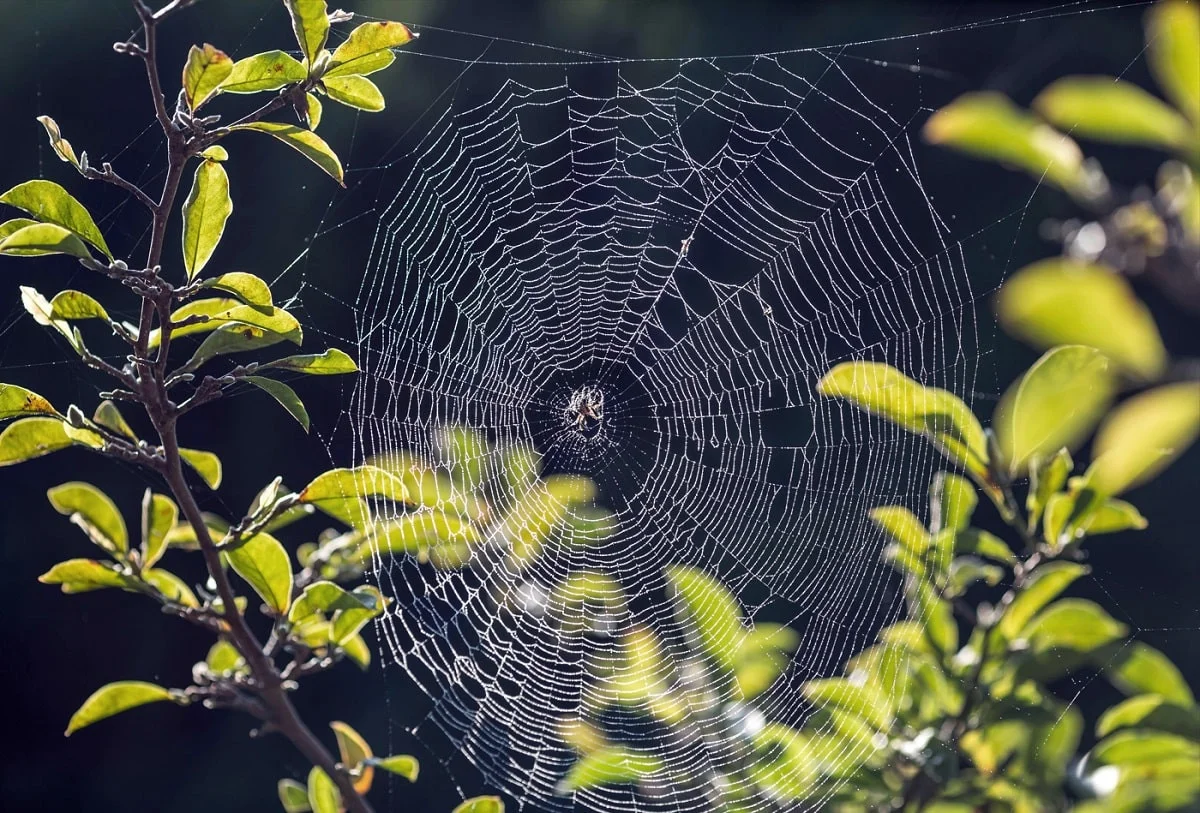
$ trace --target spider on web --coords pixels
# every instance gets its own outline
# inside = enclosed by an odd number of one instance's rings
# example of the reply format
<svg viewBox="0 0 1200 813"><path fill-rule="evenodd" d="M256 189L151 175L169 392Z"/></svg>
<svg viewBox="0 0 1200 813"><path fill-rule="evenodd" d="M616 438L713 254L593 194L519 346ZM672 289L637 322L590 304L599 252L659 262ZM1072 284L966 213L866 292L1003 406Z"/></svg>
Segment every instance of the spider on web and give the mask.
<svg viewBox="0 0 1200 813"><path fill-rule="evenodd" d="M594 437L601 429L603 419L604 401L604 396L601 390L593 386L585 385L573 393L566 406L564 412L567 423L586 438Z"/></svg>

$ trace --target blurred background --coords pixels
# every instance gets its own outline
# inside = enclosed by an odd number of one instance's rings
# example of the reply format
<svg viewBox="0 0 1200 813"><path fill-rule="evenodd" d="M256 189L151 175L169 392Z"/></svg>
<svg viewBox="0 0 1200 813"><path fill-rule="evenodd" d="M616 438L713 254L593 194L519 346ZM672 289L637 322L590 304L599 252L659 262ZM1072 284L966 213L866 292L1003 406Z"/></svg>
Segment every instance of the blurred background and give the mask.
<svg viewBox="0 0 1200 813"><path fill-rule="evenodd" d="M66 739L60 735L72 711L97 685L127 677L181 686L211 641L196 628L157 613L146 600L112 591L71 598L35 581L54 561L88 554L88 542L45 501L44 490L70 477L103 485L131 519L148 480L142 475L75 450L0 472L0 617L5 618L0 694L6 724L0 763L0 802L8 810L275 810L275 779L305 776L308 765L280 738L250 741L246 717L198 710L149 709L118 717ZM559 60L570 55L492 39L501 38L620 57L685 57L819 47L854 60L856 81L869 94L904 93L913 109L938 107L968 89L995 88L1026 104L1049 80L1067 73L1110 73L1151 87L1142 61L1141 5L1070 4L1049 15L1032 4L860 1L813 4L784 0L529 0L518 2L443 0L347 0L348 10L409 23L423 32L420 51L469 59L485 52L518 61ZM262 142L234 151L229 166L235 210L214 265L241 268L278 282L278 294L297 294L311 342L351 348L353 304L375 227L369 217L352 217L376 167L416 134L462 68L457 63L407 54L381 78L389 109L375 117L328 105L322 131L350 170L346 195L300 157ZM8 40L0 56L0 189L36 176L64 182L91 207L118 253L136 256L147 241L141 214L106 187L83 182L51 153L36 115L52 115L73 144L137 181L152 182L162 162L140 62L112 53L111 43L129 36L137 20L127 0L0 0ZM1200 477L1200 456L1194 448L1172 472L1131 496L1152 524L1148 533L1100 539L1091 550L1096 579L1082 588L1177 662L1193 684L1200 683L1200 548L1189 511ZM223 453L226 483L205 507L237 516L259 488L278 473L294 484L348 457L348 381L297 381L314 421L309 436L257 393L220 401L192 421L183 442ZM348 665L306 683L296 700L315 727L332 718L348 721L381 751L415 753L422 761L421 781L414 787L400 780L375 796L379 809L448 811L461 797L487 790L468 764L409 735L429 707L403 671L377 659L365 676ZM1044 190L1033 197L1026 177L918 144L917 162L933 201L958 236L972 235L968 258L987 288L1009 271L1057 249L1039 236L1039 223L1074 212L1066 198ZM69 261L29 263L0 258L0 380L31 387L58 404L94 405L103 383L63 356L62 348L23 313L16 286L79 287L100 295L123 318L117 286L96 283ZM291 42L286 16L275 0L204 0L161 31L162 70L170 98L188 45L210 41L236 58ZM978 405L982 410L1036 354L995 332L990 314L983 311ZM1167 344L1180 358L1200 356L1200 329L1146 289ZM1132 150L1094 149L1111 177L1128 185L1152 176L1156 156ZM988 229L1028 202L1025 217Z"/></svg>

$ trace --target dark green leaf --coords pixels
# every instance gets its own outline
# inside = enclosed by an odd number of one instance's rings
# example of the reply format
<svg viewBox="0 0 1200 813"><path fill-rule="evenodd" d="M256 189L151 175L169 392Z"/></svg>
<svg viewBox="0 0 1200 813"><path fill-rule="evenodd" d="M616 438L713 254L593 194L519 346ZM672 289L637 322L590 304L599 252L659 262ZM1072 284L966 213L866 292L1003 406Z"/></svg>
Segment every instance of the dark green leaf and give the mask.
<svg viewBox="0 0 1200 813"><path fill-rule="evenodd" d="M204 159L195 172L193 185L183 207L183 259L187 279L191 280L202 271L216 249L233 208L229 192L229 180L224 168L219 161Z"/></svg>
<svg viewBox="0 0 1200 813"><path fill-rule="evenodd" d="M214 95L233 69L233 63L229 56L210 44L206 43L201 47L193 45L189 50L182 77L182 85L189 108L194 112Z"/></svg>
<svg viewBox="0 0 1200 813"><path fill-rule="evenodd" d="M246 124L232 126L230 130L244 130L261 132L273 136L299 152L344 186L343 177L343 169L339 159L327 143L311 131L292 125L276 122L254 122Z"/></svg>
<svg viewBox="0 0 1200 813"><path fill-rule="evenodd" d="M158 685L139 681L124 681L107 684L91 695L73 715L65 732L66 737L89 725L117 714L148 703L172 700L172 695L170 691Z"/></svg>
<svg viewBox="0 0 1200 813"><path fill-rule="evenodd" d="M295 391L286 384L268 378L257 376L245 376L243 380L268 393L296 419L307 433L310 427L310 420L305 406Z"/></svg>
<svg viewBox="0 0 1200 813"><path fill-rule="evenodd" d="M41 222L58 226L86 241L109 258L113 256L106 244L102 234L85 207L61 186L51 181L36 179L21 184L0 195L0 202L22 209ZM58 249L76 256L85 256L87 252L68 251ZM0 244L0 251L4 250L7 240Z"/></svg>

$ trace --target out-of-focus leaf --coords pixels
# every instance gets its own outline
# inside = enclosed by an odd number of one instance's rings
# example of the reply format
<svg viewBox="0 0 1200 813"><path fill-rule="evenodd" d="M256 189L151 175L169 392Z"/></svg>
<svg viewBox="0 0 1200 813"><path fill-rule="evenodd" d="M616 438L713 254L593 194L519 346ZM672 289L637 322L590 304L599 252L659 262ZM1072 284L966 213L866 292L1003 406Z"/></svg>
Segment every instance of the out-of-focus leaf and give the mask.
<svg viewBox="0 0 1200 813"><path fill-rule="evenodd" d="M338 813L341 809L341 797L333 780L321 768L313 766L308 776L307 789L308 801L314 813Z"/></svg>
<svg viewBox="0 0 1200 813"><path fill-rule="evenodd" d="M965 478L949 472L939 472L934 476L931 486L931 506L937 512L931 522L931 527L935 532L946 529L961 530L967 528L977 503L977 497L974 486Z"/></svg>
<svg viewBox="0 0 1200 813"><path fill-rule="evenodd" d="M1200 744L1170 733L1142 731L1120 731L1106 738L1089 753L1089 760L1102 764L1117 765L1167 761L1175 759L1188 759L1193 765L1200 764Z"/></svg>
<svg viewBox="0 0 1200 813"><path fill-rule="evenodd" d="M191 280L202 271L216 249L233 208L230 196L228 175L220 162L206 159L200 163L195 173L193 185L183 207L183 259L187 279Z"/></svg>
<svg viewBox="0 0 1200 813"><path fill-rule="evenodd" d="M953 552L957 554L971 554L994 561L1010 565L1016 562L1017 558L1009 546L1000 538L989 532L971 528L955 533Z"/></svg>
<svg viewBox="0 0 1200 813"><path fill-rule="evenodd" d="M1166 363L1167 355L1153 318L1121 275L1100 265L1066 258L1054 258L1035 263L1020 270L1001 289L997 299L998 316L1007 331L1042 348L1065 344L1080 344L1099 349L1124 372L1136 378L1150 380L1160 375Z"/></svg>
<svg viewBox="0 0 1200 813"><path fill-rule="evenodd" d="M1168 384L1138 395L1120 404L1106 419L1098 431L1094 442L1093 461L1088 474L1088 485L1100 494L1117 494L1150 480L1187 449L1200 433L1200 382L1191 381Z"/></svg>
<svg viewBox="0 0 1200 813"><path fill-rule="evenodd" d="M993 160L1024 171L1039 180L1044 179L1080 199L1090 200L1103 191L1084 165L1082 152L1073 140L1015 106L1006 96L997 92L973 92L962 96L933 114L923 128L924 137L932 143L950 146L980 158Z"/></svg>
<svg viewBox="0 0 1200 813"><path fill-rule="evenodd" d="M1052 604L1030 622L1025 631L1032 649L1037 652L1053 649L1064 649L1080 652L1090 652L1127 635L1127 627L1114 619L1095 603L1086 600L1067 598Z"/></svg>
<svg viewBox="0 0 1200 813"><path fill-rule="evenodd" d="M1132 697L1106 710L1101 716L1096 726L1097 737L1105 737L1115 731L1127 728L1145 729L1177 734L1200 742L1200 709L1193 705L1181 705L1155 693Z"/></svg>
<svg viewBox="0 0 1200 813"><path fill-rule="evenodd" d="M51 300L51 318L65 320L88 319L96 318L106 321L111 321L107 312L99 302L89 295L75 290L68 290L57 293Z"/></svg>
<svg viewBox="0 0 1200 813"><path fill-rule="evenodd" d="M1115 686L1128 695L1145 693L1159 695L1167 700L1181 705L1195 706L1195 697L1179 669L1160 651L1142 642L1134 642L1120 651L1103 669L1105 676Z"/></svg>
<svg viewBox="0 0 1200 813"><path fill-rule="evenodd" d="M479 532L472 524L453 514L434 509L424 509L406 514L398 519L378 524L372 527L368 538L371 544L363 547L360 556L367 557L374 549L381 555L392 555L409 554L417 556L421 562L436 558L436 551L447 546L464 546L468 552L482 541Z"/></svg>
<svg viewBox="0 0 1200 813"><path fill-rule="evenodd" d="M242 94L274 90L305 80L307 73L303 65L295 59L282 51L275 50L258 54L239 60L233 64L231 71L220 86L220 92Z"/></svg>
<svg viewBox="0 0 1200 813"><path fill-rule="evenodd" d="M858 685L840 677L807 681L801 690L805 698L818 707L822 708L829 706L843 710L865 721L878 731L889 731L892 723L892 715L886 698L882 696L876 687L865 685Z"/></svg>
<svg viewBox="0 0 1200 813"><path fill-rule="evenodd" d="M61 585L62 592L70 594L108 588L117 588L134 591L138 588L135 581L117 570L113 565L88 559L72 559L57 564L45 573L38 577L38 581L45 584L56 584Z"/></svg>
<svg viewBox="0 0 1200 813"><path fill-rule="evenodd" d="M232 126L231 130L255 131L271 135L291 147L316 164L340 184L344 186L342 165L337 156L325 141L309 130L285 123L261 121Z"/></svg>
<svg viewBox="0 0 1200 813"><path fill-rule="evenodd" d="M1052 455L1043 455L1031 461L1029 468L1030 483L1026 501L1026 509L1029 515L1030 526L1036 528L1049 499L1063 488L1074 465L1069 450L1062 448Z"/></svg>
<svg viewBox="0 0 1200 813"><path fill-rule="evenodd" d="M142 504L141 525L142 536L141 551L141 562L143 567L151 567L159 560L166 549L168 532L176 525L178 517L178 509L175 503L166 495L154 493L147 488Z"/></svg>
<svg viewBox="0 0 1200 813"><path fill-rule="evenodd" d="M1044 607L1052 601L1073 582L1089 572L1086 566L1074 562L1059 561L1046 564L1034 570L1025 587L1007 607L996 626L997 632L1008 640L1012 640L1022 634L1033 617Z"/></svg>
<svg viewBox="0 0 1200 813"><path fill-rule="evenodd" d="M233 569L249 583L272 611L279 615L285 614L290 606L293 581L290 560L284 547L273 537L265 533L259 533L225 554Z"/></svg>
<svg viewBox="0 0 1200 813"><path fill-rule="evenodd" d="M110 259L113 256L94 220L86 208L60 185L49 180L35 179L15 186L0 196L0 202L21 209L43 224L53 224L85 240ZM65 251L76 256L86 256L85 248L82 255L72 251ZM8 244L7 240L0 244L0 252Z"/></svg>
<svg viewBox="0 0 1200 813"><path fill-rule="evenodd" d="M505 806L502 800L496 796L480 796L467 799L455 807L452 813L504 813Z"/></svg>
<svg viewBox="0 0 1200 813"><path fill-rule="evenodd" d="M1158 193L1168 210L1178 215L1187 236L1194 242L1200 242L1200 184L1196 180L1195 173L1191 168L1179 161L1167 161L1160 166L1157 179Z"/></svg>
<svg viewBox="0 0 1200 813"><path fill-rule="evenodd" d="M81 166L74 150L70 142L63 138L60 129L55 120L48 116L43 115L36 118L42 124L48 136L51 147L60 159L80 170Z"/></svg>
<svg viewBox="0 0 1200 813"><path fill-rule="evenodd" d="M306 408L297 393L289 386L273 379L259 376L245 376L244 380L254 386L268 393L295 418L307 433L310 428L310 420Z"/></svg>
<svg viewBox="0 0 1200 813"><path fill-rule="evenodd" d="M390 773L402 776L412 782L417 780L419 773L419 762L415 757L408 755L397 755L373 759L371 764Z"/></svg>
<svg viewBox="0 0 1200 813"><path fill-rule="evenodd" d="M342 647L347 657L364 671L368 669L371 661L371 650L361 635L353 635L350 639L343 643Z"/></svg>
<svg viewBox="0 0 1200 813"><path fill-rule="evenodd" d="M655 756L617 745L612 745L580 757L556 786L556 793L567 794L577 790L605 785L635 783L648 776L662 770L662 763Z"/></svg>
<svg viewBox="0 0 1200 813"><path fill-rule="evenodd" d="M857 361L839 364L827 373L818 384L818 391L824 396L842 398L870 413L885 418L911 432L927 436L952 460L979 475L986 475L988 455L984 432L967 405L948 391L923 386L886 364Z"/></svg>
<svg viewBox="0 0 1200 813"><path fill-rule="evenodd" d="M1146 35L1149 63L1159 84L1174 103L1191 118L1194 125L1200 126L1200 9L1185 0L1165 0L1152 6L1146 16Z"/></svg>
<svg viewBox="0 0 1200 813"><path fill-rule="evenodd" d="M373 82L365 77L356 75L333 77L326 76L322 81L322 85L329 97L350 107L368 112L377 112L385 109L385 101L382 93Z"/></svg>
<svg viewBox="0 0 1200 813"><path fill-rule="evenodd" d="M155 684L137 681L122 681L105 685L91 695L73 715L65 732L66 737L89 725L117 714L145 704L173 699L169 690Z"/></svg>
<svg viewBox="0 0 1200 813"><path fill-rule="evenodd" d="M258 369L270 368L281 369L313 375L332 375L356 372L358 368L351 357L343 351L332 348L320 354L312 355L296 355L275 360L262 365Z"/></svg>
<svg viewBox="0 0 1200 813"><path fill-rule="evenodd" d="M1081 524L1081 531L1090 536L1112 533L1128 530L1141 530L1147 527L1148 523L1135 506L1122 500L1108 499L1092 511Z"/></svg>
<svg viewBox="0 0 1200 813"><path fill-rule="evenodd" d="M1093 348L1080 345L1066 345L1049 350L1006 392L997 408L993 424L998 445L1011 474L1024 473L1031 460L1080 443L1085 439L1112 399L1114 387L1110 361L1104 354Z"/></svg>
<svg viewBox="0 0 1200 813"><path fill-rule="evenodd" d="M54 254L66 254L82 259L91 259L91 255L84 243L76 234L60 226L50 223L37 223L20 228L0 241L0 255L17 256L40 256Z"/></svg>
<svg viewBox="0 0 1200 813"><path fill-rule="evenodd" d="M329 31L329 24L327 8L325 0L283 0L291 19L292 28L302 52L311 66L325 45Z"/></svg>
<svg viewBox="0 0 1200 813"><path fill-rule="evenodd" d="M20 386L0 383L0 421L30 415L57 415L57 412L48 400L36 393Z"/></svg>
<svg viewBox="0 0 1200 813"><path fill-rule="evenodd" d="M1057 80L1042 91L1031 106L1052 124L1077 136L1118 143L1145 145L1175 150L1184 149L1192 136L1188 121L1172 108L1132 83L1106 76L1068 76Z"/></svg>
<svg viewBox="0 0 1200 813"><path fill-rule="evenodd" d="M307 788L294 780L285 778L278 781L277 790L281 805L285 813L308 813L312 810L308 801Z"/></svg>
<svg viewBox="0 0 1200 813"><path fill-rule="evenodd" d="M189 50L182 75L182 85L189 108L194 112L219 91L219 87L231 73L234 64L228 55L206 42L202 47L193 45Z"/></svg>
<svg viewBox="0 0 1200 813"><path fill-rule="evenodd" d="M88 534L101 547L112 552L123 553L128 550L128 537L126 525L119 511L110 498L96 487L84 482L72 481L50 489L47 493L50 502L59 513L68 516Z"/></svg>
<svg viewBox="0 0 1200 813"><path fill-rule="evenodd" d="M179 452L181 459L185 462L197 473L210 489L216 490L220 486L223 476L222 464L218 456L214 453L200 450L180 448Z"/></svg>
<svg viewBox="0 0 1200 813"><path fill-rule="evenodd" d="M232 294L245 304L266 308L273 308L273 303L271 291L267 283L255 275L244 272L228 272L207 280L203 283L204 287L216 289Z"/></svg>
<svg viewBox="0 0 1200 813"><path fill-rule="evenodd" d="M983 581L989 586L996 586L1003 579L1005 572L1001 567L987 563L973 556L961 556L954 559L950 564L947 582L947 592L952 596L960 596L975 582Z"/></svg>
<svg viewBox="0 0 1200 813"><path fill-rule="evenodd" d="M333 53L330 67L324 77L335 77L349 75L366 75L386 67L396 58L390 49L405 45L413 39L413 33L401 23L388 21L367 22L355 28L346 39Z"/></svg>
<svg viewBox="0 0 1200 813"><path fill-rule="evenodd" d="M729 669L736 667L736 656L746 632L741 619L741 609L731 593L717 580L699 570L685 567L670 567L667 572L671 593L676 605L676 610L686 621L689 634L694 635L702 649L719 664Z"/></svg>
<svg viewBox="0 0 1200 813"><path fill-rule="evenodd" d="M340 721L333 721L329 725L334 731L338 746L341 764L349 770L361 769L359 775L353 779L353 787L360 795L369 792L373 782L374 774L371 748L362 736L349 725Z"/></svg>
<svg viewBox="0 0 1200 813"><path fill-rule="evenodd" d="M219 676L235 673L245 668L245 660L237 649L222 637L209 650L206 656L205 662L212 673Z"/></svg>
<svg viewBox="0 0 1200 813"><path fill-rule="evenodd" d="M901 506L883 506L872 509L869 513L871 520L891 537L899 546L917 554L922 553L930 547L930 535L921 521L909 510Z"/></svg>

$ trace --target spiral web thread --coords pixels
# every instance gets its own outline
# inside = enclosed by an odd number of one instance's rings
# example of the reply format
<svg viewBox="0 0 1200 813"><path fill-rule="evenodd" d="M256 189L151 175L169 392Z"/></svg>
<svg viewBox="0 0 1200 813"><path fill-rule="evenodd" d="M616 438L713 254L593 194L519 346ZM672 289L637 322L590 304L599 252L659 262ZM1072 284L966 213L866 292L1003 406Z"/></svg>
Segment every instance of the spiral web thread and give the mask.
<svg viewBox="0 0 1200 813"><path fill-rule="evenodd" d="M920 503L938 460L923 442L816 393L816 381L840 360L885 360L925 383L970 396L980 366L973 291L964 256L926 194L913 150L927 110L921 103L921 77L822 50L741 58L646 62L579 59L566 64L469 65L409 153L384 167L374 247L355 306L361 374L350 412L359 459L407 448L434 457L437 427L461 423L486 431L496 449L531 443L547 471L587 475L616 519L612 535L592 545L572 544L560 523L533 564L520 570L482 553L469 569L439 569L401 555L376 558L377 581L397 601L379 627L386 655L412 675L431 699L432 711L414 732L436 751L465 758L482 772L482 783L535 810L699 810L708 802L689 778L712 775L749 754L749 739L726 736L717 750L689 748L637 715L622 720L622 739L656 756L664 766L655 794L615 785L559 796L554 790L574 758L558 733L604 693L595 667L621 669L615 636L581 634L580 606L544 607L555 586L577 573L596 573L617 581L627 598L616 625L672 628L663 572L671 564L693 566L719 579L737 595L749 621L789 622L803 637L791 666L754 704L766 718L797 727L815 710L798 699L802 681L835 673L903 611L898 582L879 554L884 541L865 519L871 506ZM592 435L580 432L569 406L586 389L603 397L603 417ZM885 102L866 89L882 75L897 89ZM499 451L478 461L486 470L500 470ZM865 756L847 751L836 758L851 766Z"/></svg>

